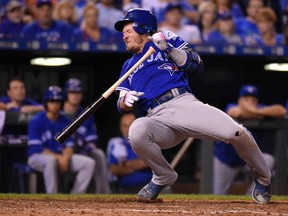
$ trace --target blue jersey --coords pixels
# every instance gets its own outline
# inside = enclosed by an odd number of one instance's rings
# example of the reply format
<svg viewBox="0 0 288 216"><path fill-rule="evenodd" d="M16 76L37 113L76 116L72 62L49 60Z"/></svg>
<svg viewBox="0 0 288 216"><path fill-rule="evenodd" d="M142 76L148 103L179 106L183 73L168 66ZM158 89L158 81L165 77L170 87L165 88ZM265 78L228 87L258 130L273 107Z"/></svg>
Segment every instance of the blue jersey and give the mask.
<svg viewBox="0 0 288 216"><path fill-rule="evenodd" d="M24 40L29 41L33 41L33 40L45 42L69 42L71 39L73 34L72 33L72 28L68 25L65 23L61 21L53 21L51 25L48 29L43 29L39 24L37 21L33 21L32 23L24 27L21 36Z"/></svg>
<svg viewBox="0 0 288 216"><path fill-rule="evenodd" d="M71 137L70 137L61 145L55 138L70 122L68 118L64 114L60 114L58 119L54 122L48 119L45 110L35 115L31 120L28 125L28 157L36 153L40 153L46 148L56 153L62 153L63 148L68 147L73 147L74 143Z"/></svg>
<svg viewBox="0 0 288 216"><path fill-rule="evenodd" d="M120 76L121 78L147 51L151 45L157 52L153 54L134 70L134 72L117 87L116 91L125 90L129 91L134 90L138 92L144 92L144 94L135 105L143 115L145 115L153 100L162 95L171 89L179 87L184 87L187 91L192 92L189 86L187 74L179 69L175 63L171 58L168 58L167 54L159 49L153 42L149 41L145 45L142 52L139 54L133 54L132 58L128 59L124 64ZM171 44L175 47L181 49L188 48L188 43L184 41L178 36L171 32L163 32L166 34L167 42Z"/></svg>
<svg viewBox="0 0 288 216"><path fill-rule="evenodd" d="M92 143L96 145L97 145L98 139L97 129L96 124L93 117L91 116L80 126L74 134L73 137L75 140L75 141L80 148L85 147L85 144L88 143ZM82 107L80 107L76 115L77 116L85 109ZM75 116L71 117L71 121Z"/></svg>
<svg viewBox="0 0 288 216"><path fill-rule="evenodd" d="M28 105L33 105L37 106L42 104L38 102L37 102L34 100L30 98L25 98L22 102L20 106L16 108L12 108L8 111L16 111L20 112L21 108L21 106ZM11 101L10 97L6 96L0 98L0 102L2 102L6 104L11 102Z"/></svg>
<svg viewBox="0 0 288 216"><path fill-rule="evenodd" d="M106 43L113 42L113 35L111 31L108 28L102 27L99 28L100 33L100 37L98 41L94 41L87 33L80 28L77 28L74 33L74 38L76 42L89 42Z"/></svg>
<svg viewBox="0 0 288 216"><path fill-rule="evenodd" d="M11 40L15 40L19 39L20 35L20 34L22 30L25 25L23 22L18 23L14 23L7 19L5 20L3 20L1 24L0 22L0 39Z"/></svg>
<svg viewBox="0 0 288 216"><path fill-rule="evenodd" d="M221 161L227 165L231 167L235 167L240 166L245 164L245 162L241 159L232 145L220 141L216 141L215 144L214 153L217 158ZM262 129L251 129L250 131L258 144L261 151L267 153L272 154L273 156L274 150L274 145L273 147L274 139L274 131L272 130L267 130L263 131ZM231 103L226 106L226 112L230 109L239 105L236 103ZM257 107L264 107L267 105L261 104L257 104Z"/></svg>
<svg viewBox="0 0 288 216"><path fill-rule="evenodd" d="M114 137L116 138L111 138L108 143L107 150L107 154L108 164L112 165L115 164L120 164L125 161L133 160L138 159L138 157L132 149L131 145L129 144L127 140L121 137ZM139 186L149 182L150 181L152 177L152 173L150 169L146 169L144 170L139 170L124 176L118 176L118 183L121 188L131 188Z"/></svg>

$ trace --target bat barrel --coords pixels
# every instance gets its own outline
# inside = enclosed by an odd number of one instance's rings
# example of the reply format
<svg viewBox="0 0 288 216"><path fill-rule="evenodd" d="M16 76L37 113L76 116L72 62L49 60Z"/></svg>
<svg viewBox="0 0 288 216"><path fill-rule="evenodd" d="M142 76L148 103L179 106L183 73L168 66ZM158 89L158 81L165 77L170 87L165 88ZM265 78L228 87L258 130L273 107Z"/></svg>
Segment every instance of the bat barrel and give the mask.
<svg viewBox="0 0 288 216"><path fill-rule="evenodd" d="M77 117L68 124L55 138L58 142L62 143L78 129L94 112L103 104L106 99L102 96L94 102L80 113Z"/></svg>

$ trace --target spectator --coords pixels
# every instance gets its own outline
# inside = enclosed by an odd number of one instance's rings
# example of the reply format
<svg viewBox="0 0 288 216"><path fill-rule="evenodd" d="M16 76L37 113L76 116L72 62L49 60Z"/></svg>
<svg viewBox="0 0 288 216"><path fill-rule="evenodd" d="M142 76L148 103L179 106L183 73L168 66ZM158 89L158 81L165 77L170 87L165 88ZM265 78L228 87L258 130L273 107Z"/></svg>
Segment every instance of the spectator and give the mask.
<svg viewBox="0 0 288 216"><path fill-rule="evenodd" d="M98 9L100 13L99 14L99 19L98 23L100 27L104 27L115 33L116 33L114 27L114 23L118 20L122 18L124 14L123 14L122 10L117 9L113 4L114 0L101 0L100 2L96 4L96 6Z"/></svg>
<svg viewBox="0 0 288 216"><path fill-rule="evenodd" d="M169 31L171 31L177 35L179 35L182 39L191 44L200 44L201 42L201 34L199 28L195 25L183 24L182 21L184 17L184 12L182 6L178 4L168 4L165 10L165 18L161 25L159 26L160 30Z"/></svg>
<svg viewBox="0 0 288 216"><path fill-rule="evenodd" d="M83 14L83 18L82 23L80 28L76 29L74 35L76 42L92 42L96 43L98 42L107 43L112 42L114 38L112 38L113 34L112 33L108 28L99 26L98 24L99 22L99 11L96 7L94 3L87 3L84 9Z"/></svg>
<svg viewBox="0 0 288 216"><path fill-rule="evenodd" d="M121 136L111 138L108 143L107 148L107 155L109 167L111 172L117 179L117 183L116 187L119 193L133 193L137 192L145 185L149 182L152 176L152 172L151 171L140 158L136 155L128 141L128 131L130 126L136 117L133 113L127 113L122 115L121 115L119 127L121 132Z"/></svg>
<svg viewBox="0 0 288 216"><path fill-rule="evenodd" d="M26 113L33 113L38 112L44 110L44 106L40 103L30 98L26 97L26 91L24 83L21 79L16 77L17 78L12 78L9 82L7 92L7 96L0 97L0 101L4 103L7 111L14 111Z"/></svg>
<svg viewBox="0 0 288 216"><path fill-rule="evenodd" d="M65 23L53 20L52 16L53 10L53 5L51 0L37 0L36 9L37 7L36 14L36 20L24 27L21 36L25 41L29 41L52 42L66 42L71 40L72 32L70 27L66 24Z"/></svg>
<svg viewBox="0 0 288 216"><path fill-rule="evenodd" d="M243 43L241 37L236 33L234 21L230 12L225 12L221 13L218 13L218 15L217 28L223 38L223 42L226 44L239 45L243 45Z"/></svg>
<svg viewBox="0 0 288 216"><path fill-rule="evenodd" d="M108 177L108 168L107 163L106 156L103 150L97 147L98 139L98 135L96 129L96 124L92 116L87 120L86 120L74 134L74 139L76 143L76 148L78 153L85 155L87 155L95 160L96 164L94 173L95 189L96 194L105 194L110 193L110 189ZM75 78L71 78L67 80L64 88L66 96L66 100L64 103L63 110L66 115L71 118L71 120L81 113L84 109L81 104L83 97L83 91L82 84L80 80Z"/></svg>
<svg viewBox="0 0 288 216"><path fill-rule="evenodd" d="M284 117L286 112L285 107L279 104L267 105L259 103L258 98L258 91L255 85L244 85L240 90L239 98L237 103L227 104L226 111L231 117L239 120L262 119L269 117L275 118ZM248 171L244 161L239 157L232 145L230 145L224 142L216 142L215 145L214 168L214 194L226 194L237 175L244 170ZM262 129L250 129L251 132L258 143L260 148L263 153L263 156L271 172L273 171L275 161L274 154L274 130ZM255 182L252 182L250 187L247 192L247 194L251 192Z"/></svg>
<svg viewBox="0 0 288 216"><path fill-rule="evenodd" d="M235 19L236 32L240 35L245 45L256 45L260 37L259 35L259 31L256 23L256 19L258 15L258 12L260 8L264 7L264 4L262 0L249 0L248 5L246 9L246 13L247 13L246 17L240 17Z"/></svg>
<svg viewBox="0 0 288 216"><path fill-rule="evenodd" d="M268 46L279 46L284 45L284 38L283 34L278 34L275 27L276 25L277 18L274 11L269 7L264 7L260 9L259 10L258 15L256 19L256 23L260 33L260 39L257 44Z"/></svg>
<svg viewBox="0 0 288 216"><path fill-rule="evenodd" d="M79 20L73 3L69 0L62 0L56 4L53 13L53 19L58 21L62 21L69 25L73 30L79 27Z"/></svg>
<svg viewBox="0 0 288 216"><path fill-rule="evenodd" d="M86 156L73 153L73 148L74 144L72 138L70 137L62 144L58 143L54 137L64 129L69 123L69 121L66 116L60 113L61 108L61 104L63 100L63 94L61 88L57 86L49 86L43 97L46 110L37 114L29 123L28 130L28 164L34 169L43 173L46 192L50 194L54 193L58 193L58 174L77 173L73 186L70 193L74 194L85 193L93 175L95 168L95 161Z"/></svg>
<svg viewBox="0 0 288 216"><path fill-rule="evenodd" d="M241 8L238 3L235 3L238 1L230 0L213 0L214 2L217 6L218 13L229 13L231 14L233 18L242 17L244 17L245 16Z"/></svg>
<svg viewBox="0 0 288 216"><path fill-rule="evenodd" d="M1 22L0 23L0 39L9 40L14 40L14 41L19 39L19 36L25 24L23 21L23 8L21 4L17 1L15 0L11 0L6 6L6 19L5 19Z"/></svg>
<svg viewBox="0 0 288 216"><path fill-rule="evenodd" d="M217 9L215 3L208 1L204 1L199 5L198 9L200 17L199 20L199 27L201 32L202 42L204 44L212 44L223 43L223 38L220 34L220 33L217 29Z"/></svg>

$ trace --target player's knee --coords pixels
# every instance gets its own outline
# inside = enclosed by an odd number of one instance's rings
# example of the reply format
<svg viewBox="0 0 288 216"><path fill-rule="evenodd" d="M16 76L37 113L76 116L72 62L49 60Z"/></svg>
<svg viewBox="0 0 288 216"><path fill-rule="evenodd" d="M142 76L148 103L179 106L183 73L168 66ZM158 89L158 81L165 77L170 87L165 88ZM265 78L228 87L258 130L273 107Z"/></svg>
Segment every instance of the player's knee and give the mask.
<svg viewBox="0 0 288 216"><path fill-rule="evenodd" d="M143 122L144 121L138 121L136 119L130 127L129 132L129 140L133 148L136 148L146 142L149 137L149 130L148 125Z"/></svg>

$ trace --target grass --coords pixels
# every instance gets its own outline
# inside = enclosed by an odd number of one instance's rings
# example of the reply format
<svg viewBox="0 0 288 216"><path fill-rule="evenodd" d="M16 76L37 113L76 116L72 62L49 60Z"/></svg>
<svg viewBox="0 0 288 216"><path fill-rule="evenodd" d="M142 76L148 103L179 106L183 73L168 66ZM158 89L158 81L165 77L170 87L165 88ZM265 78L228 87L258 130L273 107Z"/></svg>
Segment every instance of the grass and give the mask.
<svg viewBox="0 0 288 216"><path fill-rule="evenodd" d="M117 199L134 198L137 196L134 194L98 194L76 194L78 195L70 194L27 194L5 193L0 193L0 199L5 199L9 198L12 199L94 199L98 198L103 199ZM252 200L251 196L243 195L222 195L200 194L160 194L159 198L162 198L168 200L178 199L183 200L238 200ZM273 201L288 201L288 196L278 196L274 195L272 198Z"/></svg>

